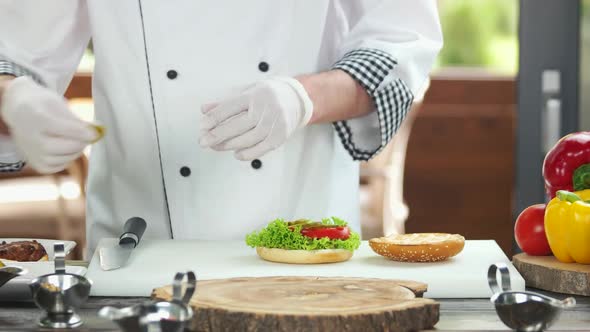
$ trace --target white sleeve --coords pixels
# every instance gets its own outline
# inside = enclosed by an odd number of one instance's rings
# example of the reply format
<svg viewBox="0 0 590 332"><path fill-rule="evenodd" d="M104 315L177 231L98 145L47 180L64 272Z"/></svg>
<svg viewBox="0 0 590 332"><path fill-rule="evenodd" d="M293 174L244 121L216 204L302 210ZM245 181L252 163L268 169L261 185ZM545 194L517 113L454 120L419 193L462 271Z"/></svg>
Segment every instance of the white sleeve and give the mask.
<svg viewBox="0 0 590 332"><path fill-rule="evenodd" d="M364 117L336 122L334 126L345 147L355 160L367 160L373 157L385 147L399 128L411 105L414 97L421 89L426 81L438 53L442 46L442 34L435 0L406 1L402 0L340 0L335 8L344 22L339 23L349 29L338 46L338 60L333 67L347 72L363 86L372 98L375 106L375 111Z"/></svg>
<svg viewBox="0 0 590 332"><path fill-rule="evenodd" d="M16 76L30 76L39 83L61 94L65 92L75 72L90 38L90 32L87 9L86 0L70 0L48 1L26 0L2 0L0 4L0 74L8 74ZM0 172L7 171L14 171L22 168L23 163L10 139L5 136L0 136Z"/></svg>

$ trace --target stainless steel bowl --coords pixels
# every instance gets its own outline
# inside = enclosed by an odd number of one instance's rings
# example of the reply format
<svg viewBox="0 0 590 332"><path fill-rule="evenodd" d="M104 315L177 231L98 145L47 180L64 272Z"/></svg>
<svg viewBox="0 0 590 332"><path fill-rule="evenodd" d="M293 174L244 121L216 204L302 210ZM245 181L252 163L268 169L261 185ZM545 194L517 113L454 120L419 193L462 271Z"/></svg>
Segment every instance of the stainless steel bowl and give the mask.
<svg viewBox="0 0 590 332"><path fill-rule="evenodd" d="M559 317L563 309L574 307L576 303L574 298L567 298L563 300L559 300L537 293L525 291L526 292L512 291L510 288L510 277L508 267L502 263L490 265L488 272L488 282L493 294L490 300L495 306L496 311L499 317L505 325L514 330L521 331L542 331L550 327ZM497 280L497 271L500 271L501 284Z"/></svg>
<svg viewBox="0 0 590 332"><path fill-rule="evenodd" d="M31 282L30 287L35 304L40 308L46 311L47 315L41 319L40 325L44 327L55 328L64 328L77 327L81 325L82 321L79 316L75 313L87 300L90 293L91 284L86 278L72 274L49 274L36 278Z"/></svg>
<svg viewBox="0 0 590 332"><path fill-rule="evenodd" d="M0 269L0 287L1 287L5 284L12 279L16 277L24 274L28 272L24 269L16 266L5 266L1 268Z"/></svg>
<svg viewBox="0 0 590 332"><path fill-rule="evenodd" d="M182 284L185 274L180 272L175 275L173 286L173 297L172 301L166 301L150 302L120 309L108 306L103 308L98 312L98 316L112 321L116 323L122 331L129 332L154 332L158 331L169 332L179 332L183 331L193 317L193 312L189 304L189 302L196 288L196 276L191 270L186 273L188 281L184 293L182 291Z"/></svg>
<svg viewBox="0 0 590 332"><path fill-rule="evenodd" d="M108 306L101 309L98 313L99 316L110 320L116 323L122 331L129 332L153 332L157 331L172 332L182 332L192 317L192 310L186 306L178 303L162 301L153 303L137 305L120 309Z"/></svg>
<svg viewBox="0 0 590 332"><path fill-rule="evenodd" d="M65 272L65 257L64 248L62 243L55 243L55 273L41 276L36 278L29 284L34 302L37 306L45 311L46 315L41 318L39 322L40 326L48 328L72 328L82 325L82 319L75 313L87 300L89 296L92 283L85 277Z"/></svg>

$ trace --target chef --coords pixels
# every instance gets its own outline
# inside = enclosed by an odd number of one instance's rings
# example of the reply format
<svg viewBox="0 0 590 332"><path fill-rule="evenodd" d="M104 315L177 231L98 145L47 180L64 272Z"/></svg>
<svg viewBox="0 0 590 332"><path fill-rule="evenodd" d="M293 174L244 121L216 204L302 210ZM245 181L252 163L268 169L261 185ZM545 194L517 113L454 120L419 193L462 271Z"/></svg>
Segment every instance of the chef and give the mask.
<svg viewBox="0 0 590 332"><path fill-rule="evenodd" d="M96 56L92 88L96 121L106 128L106 136L91 147L87 193L87 237L92 251L102 237L117 237L126 219L140 215L149 223L144 237L166 239L243 239L246 234L277 218L292 219L338 216L348 221L353 229L359 230L359 163L377 155L394 135L429 72L443 41L435 1L372 0L256 1L65 0L55 1L7 0L0 3L0 115L1 119L0 164L3 171L16 171L26 163L43 174L61 171L98 137L95 128L73 115L62 97L91 38Z"/></svg>

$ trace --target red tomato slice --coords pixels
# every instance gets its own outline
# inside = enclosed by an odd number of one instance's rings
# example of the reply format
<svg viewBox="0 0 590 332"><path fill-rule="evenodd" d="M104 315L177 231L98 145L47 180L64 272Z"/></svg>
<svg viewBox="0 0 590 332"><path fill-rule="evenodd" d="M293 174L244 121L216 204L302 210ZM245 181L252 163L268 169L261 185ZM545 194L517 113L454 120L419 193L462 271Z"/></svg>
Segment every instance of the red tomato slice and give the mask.
<svg viewBox="0 0 590 332"><path fill-rule="evenodd" d="M305 228L301 229L301 234L308 237L313 238L322 238L327 237L331 239L338 239L345 240L350 237L350 229L346 226L335 226L333 227L315 227Z"/></svg>

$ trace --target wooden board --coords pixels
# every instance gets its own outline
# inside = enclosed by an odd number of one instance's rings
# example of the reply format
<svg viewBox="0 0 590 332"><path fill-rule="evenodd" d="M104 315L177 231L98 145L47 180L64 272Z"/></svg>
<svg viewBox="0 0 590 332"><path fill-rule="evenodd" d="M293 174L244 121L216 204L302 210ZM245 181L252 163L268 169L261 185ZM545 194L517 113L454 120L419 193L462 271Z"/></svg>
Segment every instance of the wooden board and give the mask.
<svg viewBox="0 0 590 332"><path fill-rule="evenodd" d="M433 300L419 297L426 291L426 284L409 281L357 278L288 277L263 277L259 278L236 278L198 281L197 290L190 303L196 313L191 326L192 331L405 331L426 329L434 326L439 320L439 304ZM151 297L161 300L170 300L172 291L170 286L154 289Z"/></svg>
<svg viewBox="0 0 590 332"><path fill-rule="evenodd" d="M523 277L527 286L560 293L590 296L590 265L571 263L563 263L559 261L553 256L531 256L523 253L513 256L513 264Z"/></svg>

